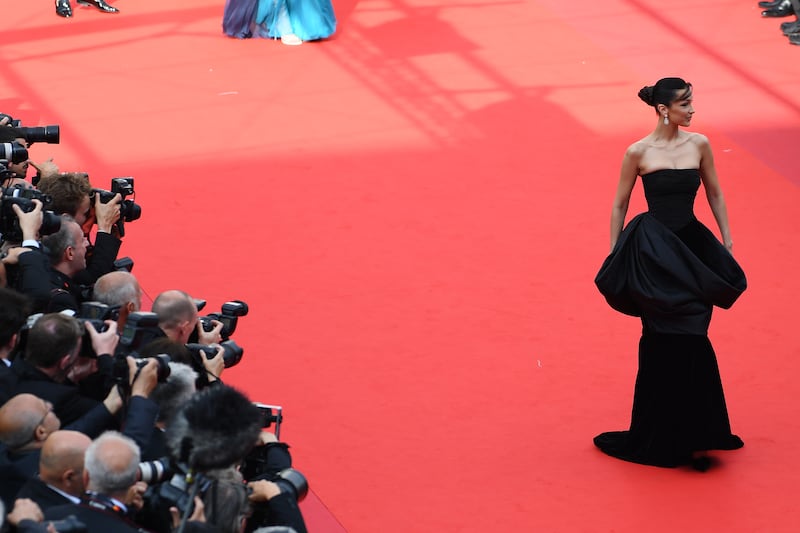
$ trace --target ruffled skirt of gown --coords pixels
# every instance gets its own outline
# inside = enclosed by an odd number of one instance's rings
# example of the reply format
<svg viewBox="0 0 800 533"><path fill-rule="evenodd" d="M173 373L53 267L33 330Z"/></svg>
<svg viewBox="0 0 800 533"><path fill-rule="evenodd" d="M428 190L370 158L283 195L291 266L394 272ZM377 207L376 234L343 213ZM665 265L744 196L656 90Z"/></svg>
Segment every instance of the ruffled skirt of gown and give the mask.
<svg viewBox="0 0 800 533"><path fill-rule="evenodd" d="M289 34L297 35L303 41L316 40L326 38L333 34L336 28L336 17L330 0L226 0L223 16L223 30L226 35L238 38L260 37L269 38L277 38Z"/></svg>
<svg viewBox="0 0 800 533"><path fill-rule="evenodd" d="M667 467L691 463L692 452L716 449L730 450L743 446L742 440L731 432L716 356L707 335L713 305L729 308L747 286L744 273L730 254L706 227L695 219L675 233L646 212L633 219L622 234L612 254L606 260L594 281L611 306L618 311L642 318L643 332L639 346L639 368L636 380L630 430L604 433L594 438L595 445L609 455L632 462Z"/></svg>

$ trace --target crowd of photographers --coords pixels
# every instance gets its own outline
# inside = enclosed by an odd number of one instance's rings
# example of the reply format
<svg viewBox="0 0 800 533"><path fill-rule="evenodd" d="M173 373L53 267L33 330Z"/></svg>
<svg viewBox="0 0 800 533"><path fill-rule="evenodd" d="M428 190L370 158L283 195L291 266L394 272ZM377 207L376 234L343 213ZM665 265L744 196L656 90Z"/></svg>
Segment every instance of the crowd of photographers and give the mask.
<svg viewBox="0 0 800 533"><path fill-rule="evenodd" d="M282 408L255 403L220 379L224 370L240 362L244 351L230 338L240 318L248 313L247 304L238 300L225 303L220 312L201 315L205 303L179 290L164 291L153 300L150 312L142 309L142 293L128 258L117 258L127 224L141 217L141 207L134 202L133 178L112 178L110 190L93 187L86 173L61 172L51 159L35 164L27 153L32 144L60 142L58 126L25 127L8 115L0 115L0 243L0 532L208 531L226 533L260 531L307 533L298 505L309 489L303 474L293 468L288 446L279 440Z"/></svg>

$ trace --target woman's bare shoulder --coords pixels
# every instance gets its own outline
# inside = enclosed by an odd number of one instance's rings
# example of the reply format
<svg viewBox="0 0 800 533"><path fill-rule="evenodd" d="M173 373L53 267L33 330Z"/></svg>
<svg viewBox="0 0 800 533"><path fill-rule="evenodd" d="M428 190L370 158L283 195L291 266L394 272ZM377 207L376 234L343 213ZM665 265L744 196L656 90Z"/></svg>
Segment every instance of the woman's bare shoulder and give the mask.
<svg viewBox="0 0 800 533"><path fill-rule="evenodd" d="M650 147L647 141L647 137L639 140L632 143L626 150L625 155L626 157L640 159L648 149Z"/></svg>
<svg viewBox="0 0 800 533"><path fill-rule="evenodd" d="M689 141L699 146L709 145L708 137L703 134L695 132L686 132Z"/></svg>

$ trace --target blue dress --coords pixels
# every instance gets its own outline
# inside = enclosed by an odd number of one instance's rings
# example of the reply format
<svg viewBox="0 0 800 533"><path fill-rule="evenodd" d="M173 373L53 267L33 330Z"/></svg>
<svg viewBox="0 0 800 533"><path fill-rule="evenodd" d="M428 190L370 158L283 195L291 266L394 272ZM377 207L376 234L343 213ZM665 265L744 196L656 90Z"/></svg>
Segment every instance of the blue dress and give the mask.
<svg viewBox="0 0 800 533"><path fill-rule="evenodd" d="M238 38L260 37L269 38L278 38L292 33L304 41L323 39L333 34L336 28L336 19L331 0L226 0L223 18L223 30L225 34Z"/></svg>
<svg viewBox="0 0 800 533"><path fill-rule="evenodd" d="M643 175L642 179L649 210L631 220L622 233L614 249L602 265L595 282L611 307L620 312L641 318L643 328L639 346L639 363L629 430L608 432L595 437L594 442L605 453L624 460L651 465L670 467L691 463L693 452L717 449L727 450L739 448L744 444L731 430L715 353L707 336L713 307L729 308L747 287L745 275L733 257L693 214L693 203L702 179L697 169L666 169Z"/></svg>

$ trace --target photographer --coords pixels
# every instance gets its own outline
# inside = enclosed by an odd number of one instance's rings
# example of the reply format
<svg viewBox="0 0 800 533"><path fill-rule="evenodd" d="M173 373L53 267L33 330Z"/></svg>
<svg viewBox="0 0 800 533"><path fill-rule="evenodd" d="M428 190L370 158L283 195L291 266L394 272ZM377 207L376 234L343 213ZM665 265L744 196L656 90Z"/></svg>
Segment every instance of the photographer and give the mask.
<svg viewBox="0 0 800 533"><path fill-rule="evenodd" d="M159 326L167 337L182 344L188 343L193 332L197 333L198 343L206 345L217 344L222 341L222 335L223 323L217 320L212 320L213 330L206 332L200 323L197 306L194 301L187 293L177 290L168 290L159 294L153 302L152 311L158 315Z"/></svg>
<svg viewBox="0 0 800 533"><path fill-rule="evenodd" d="M43 177L38 185L41 192L49 195L53 201L52 208L55 213L69 215L78 223L87 239L95 223L97 227L94 244L87 249L87 261L85 269L76 275L76 281L83 285L91 285L102 275L116 270L114 264L122 242L115 225L120 218L121 195L117 194L107 203L101 202L100 195L94 194L87 173L63 173Z"/></svg>
<svg viewBox="0 0 800 533"><path fill-rule="evenodd" d="M85 452L83 478L87 490L85 500L81 503L53 507L45 511L45 518L49 520L58 520L73 515L86 525L89 531L102 531L126 533L139 533L140 529L130 518L128 505L125 504L131 490L137 482L136 478L140 459L138 446L132 440L117 432L109 431L94 440Z"/></svg>
<svg viewBox="0 0 800 533"><path fill-rule="evenodd" d="M112 387L102 402L82 393L76 384L96 370L98 360L79 356L83 335L82 327L76 319L59 313L43 315L35 322L28 334L24 358L15 360L13 366L19 377L14 393L31 393L52 403L54 410L64 424L70 424L101 403L106 409L105 429L119 428L120 422L113 417L124 408L124 432L145 448L151 439L158 408L148 397L158 382L159 364L157 360L139 361L131 357L120 360L126 366L124 383L119 381ZM99 357L113 352L119 339L114 321L107 321L108 331L98 333L90 323L86 325L94 352Z"/></svg>
<svg viewBox="0 0 800 533"><path fill-rule="evenodd" d="M0 405L6 402L10 397L17 382L17 375L11 369L12 362L10 357L16 346L20 331L25 323L30 312L31 304L28 298L14 290L0 287Z"/></svg>

